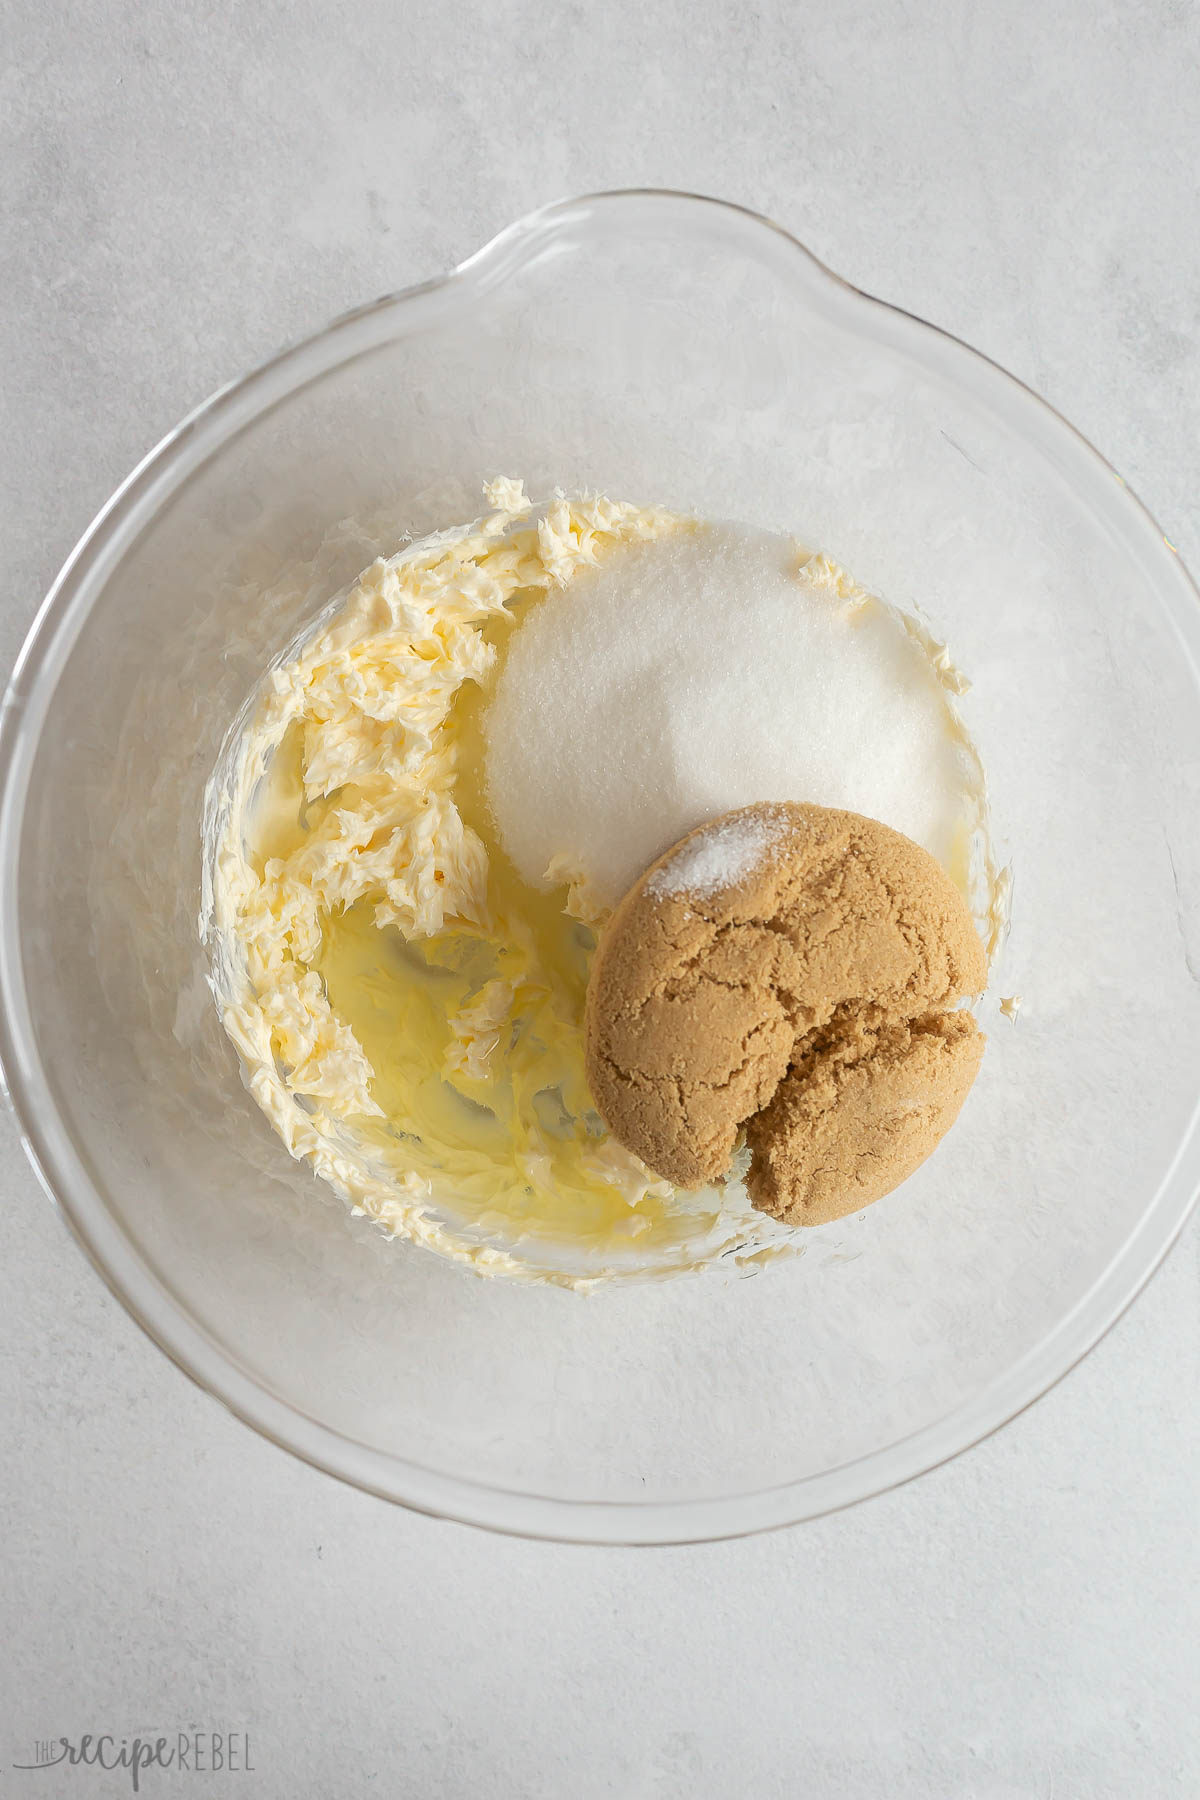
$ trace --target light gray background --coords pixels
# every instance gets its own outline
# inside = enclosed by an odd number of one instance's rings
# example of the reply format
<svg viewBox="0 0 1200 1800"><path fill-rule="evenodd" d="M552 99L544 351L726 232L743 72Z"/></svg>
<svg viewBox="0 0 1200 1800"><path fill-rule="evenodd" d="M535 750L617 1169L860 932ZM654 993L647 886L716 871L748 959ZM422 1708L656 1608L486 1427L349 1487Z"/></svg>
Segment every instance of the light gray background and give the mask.
<svg viewBox="0 0 1200 1800"><path fill-rule="evenodd" d="M1196 1229L1105 1344L1032 1412L950 1467L847 1515L745 1544L662 1552L593 1551L511 1542L394 1511L289 1461L232 1420L170 1367L109 1298L38 1190L7 1120L0 1129L0 1376L6 1453L0 1461L0 1792L42 1797L126 1793L127 1777L14 1773L39 1736L186 1726L249 1731L255 1775L145 1777L144 1793L569 1799L764 1795L819 1800L1123 1800L1200 1792L1196 1646L1200 1464ZM0 659L11 661L42 592L89 517L136 459L208 390L341 308L446 268L523 210L568 192L642 183L705 190L768 211L852 281L956 331L1039 388L1113 460L1200 569L1200 203L1197 193L1199 11L1185 0L981 7L882 0L816 7L692 0L478 7L349 0L347 20L329 5L8 0L0 8L3 215Z"/></svg>

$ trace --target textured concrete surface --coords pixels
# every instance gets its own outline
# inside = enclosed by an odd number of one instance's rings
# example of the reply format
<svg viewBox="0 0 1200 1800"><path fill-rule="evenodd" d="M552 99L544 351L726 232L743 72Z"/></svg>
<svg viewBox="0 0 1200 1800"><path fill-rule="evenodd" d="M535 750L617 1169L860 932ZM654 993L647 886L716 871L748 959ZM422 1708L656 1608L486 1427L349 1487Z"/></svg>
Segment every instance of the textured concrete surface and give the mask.
<svg viewBox="0 0 1200 1800"><path fill-rule="evenodd" d="M774 1795L824 1800L1117 1800L1200 1793L1200 1729L1196 1725L1200 1332L1194 1228L1133 1310L1084 1365L1028 1414L953 1465L853 1513L758 1541L672 1552L599 1552L508 1542L391 1510L291 1462L227 1417L165 1362L103 1290L35 1185L7 1119L0 1128L0 1404L6 1452L0 1463L0 1793L84 1796L130 1792L127 1772L20 1772L41 1738L179 1730L249 1733L252 1773L143 1775L142 1792L574 1800ZM1030 381L1099 444L1200 568L1200 212L1195 79L1200 13L1188 0L968 8L870 0L834 7L683 5L470 7L353 0L344 19L312 4L6 3L0 6L0 244L3 250L0 661L12 660L42 590L94 510L142 452L212 387L338 309L444 268L524 209L571 191L647 183L711 191L774 214L851 281L949 327Z"/></svg>

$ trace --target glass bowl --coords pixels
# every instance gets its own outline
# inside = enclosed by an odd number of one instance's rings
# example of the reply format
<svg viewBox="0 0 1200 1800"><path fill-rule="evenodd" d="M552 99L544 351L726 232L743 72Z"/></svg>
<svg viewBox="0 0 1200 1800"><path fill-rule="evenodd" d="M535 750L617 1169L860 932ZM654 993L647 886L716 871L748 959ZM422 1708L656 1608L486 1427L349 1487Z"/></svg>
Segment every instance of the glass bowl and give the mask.
<svg viewBox="0 0 1200 1800"><path fill-rule="evenodd" d="M1200 617L1195 590L1163 535L1100 456L1031 392L956 340L845 285L775 225L713 200L649 191L555 205L516 224L451 275L356 311L213 397L146 458L94 522L46 599L13 674L0 725L0 1056L32 1160L87 1251L129 1311L177 1363L251 1425L317 1466L399 1503L500 1529L564 1539L657 1543L734 1535L810 1517L900 1483L963 1449L1035 1399L1099 1338L1149 1275L1182 1225L1200 1178L1195 1123L1200 1071ZM899 606L920 606L976 685L964 705L989 767L994 823L1014 873L1012 926L984 1011L990 1049L964 1116L929 1164L883 1204L815 1233L795 1260L589 1294L481 1279L357 1221L283 1150L247 1092L208 991L198 929L203 791L225 732L265 663L380 546L474 514L485 478L520 475L533 492L584 487L794 532ZM1015 1025L997 1004L1014 993L1025 1002Z"/></svg>

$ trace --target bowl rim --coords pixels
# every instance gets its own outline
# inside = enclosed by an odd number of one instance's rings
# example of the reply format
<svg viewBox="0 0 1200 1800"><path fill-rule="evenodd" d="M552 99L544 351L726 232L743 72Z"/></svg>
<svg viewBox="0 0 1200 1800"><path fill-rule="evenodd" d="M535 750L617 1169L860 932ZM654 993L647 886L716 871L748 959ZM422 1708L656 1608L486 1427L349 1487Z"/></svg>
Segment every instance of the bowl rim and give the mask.
<svg viewBox="0 0 1200 1800"><path fill-rule="evenodd" d="M258 1383L172 1295L110 1212L57 1112L37 1046L19 953L18 866L28 780L48 705L79 626L120 555L172 490L241 425L332 368L395 336L394 315L403 306L411 331L449 303L473 303L525 267L546 245L582 222L611 228L638 208L652 225L673 213L780 262L817 310L859 311L870 336L902 351L935 375L969 367L993 408L1019 419L1020 431L1053 460L1066 454L1074 482L1105 496L1106 522L1153 581L1200 688L1200 592L1152 515L1096 448L1036 392L956 336L843 280L775 220L728 201L672 189L630 188L560 200L525 214L448 272L352 309L265 360L199 404L136 465L84 531L45 596L15 661L0 708L0 1066L26 1154L42 1186L95 1268L131 1317L180 1369L243 1422L313 1467L412 1510L523 1537L595 1544L663 1545L740 1537L824 1515L893 1489L950 1460L1020 1414L1059 1381L1104 1336L1145 1285L1181 1232L1200 1190L1196 1157L1198 1104L1157 1192L1105 1269L1054 1328L1004 1373L936 1422L830 1470L760 1490L688 1500L593 1501L523 1493L372 1450L297 1410Z"/></svg>

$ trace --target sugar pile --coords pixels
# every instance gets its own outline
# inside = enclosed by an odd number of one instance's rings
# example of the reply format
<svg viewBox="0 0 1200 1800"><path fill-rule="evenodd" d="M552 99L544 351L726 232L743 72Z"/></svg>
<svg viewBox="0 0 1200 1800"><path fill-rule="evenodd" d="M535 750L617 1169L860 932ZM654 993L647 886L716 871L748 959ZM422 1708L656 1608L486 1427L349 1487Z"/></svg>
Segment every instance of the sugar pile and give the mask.
<svg viewBox="0 0 1200 1800"><path fill-rule="evenodd" d="M764 863L770 850L786 832L787 815L780 812L774 817L768 814L736 815L683 845L651 878L646 890L654 896L689 896L700 900L741 883Z"/></svg>
<svg viewBox="0 0 1200 1800"><path fill-rule="evenodd" d="M865 813L905 833L946 863L978 786L951 704L927 650L893 610L858 593L843 574L821 557L804 567L791 540L735 524L682 528L619 550L535 604L514 634L485 719L487 792L499 838L526 881L545 887L551 860L585 880L600 904L613 905L652 860L698 825L738 806L769 800L807 801Z"/></svg>

